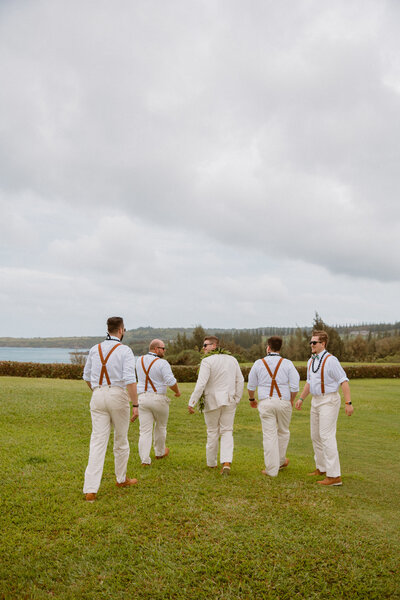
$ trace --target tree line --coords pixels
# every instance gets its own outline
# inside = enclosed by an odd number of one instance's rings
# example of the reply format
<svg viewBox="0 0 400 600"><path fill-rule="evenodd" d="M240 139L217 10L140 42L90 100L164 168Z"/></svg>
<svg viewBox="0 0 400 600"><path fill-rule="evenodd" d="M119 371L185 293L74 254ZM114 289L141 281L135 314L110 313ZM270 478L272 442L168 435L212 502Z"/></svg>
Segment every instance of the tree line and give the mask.
<svg viewBox="0 0 400 600"><path fill-rule="evenodd" d="M167 344L166 358L172 364L198 364L205 335L210 334L216 335L220 338L221 346L230 351L241 362L252 362L264 355L267 338L272 335L280 335L284 340L282 355L294 361L306 361L310 355L309 341L312 330L322 329L328 332L329 338L328 350L342 361L355 362L400 362L400 322L393 325L355 326L331 326L324 322L320 315L316 312L312 325L308 328L264 328L244 330L238 330L206 331L201 325L197 325L190 335L186 333L178 333L175 339Z"/></svg>

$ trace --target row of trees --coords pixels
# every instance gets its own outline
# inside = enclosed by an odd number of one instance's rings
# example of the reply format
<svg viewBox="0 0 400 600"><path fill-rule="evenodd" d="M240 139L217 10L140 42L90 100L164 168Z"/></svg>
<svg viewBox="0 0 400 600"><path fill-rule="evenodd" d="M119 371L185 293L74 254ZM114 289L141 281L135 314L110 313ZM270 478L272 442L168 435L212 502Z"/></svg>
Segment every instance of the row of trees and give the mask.
<svg viewBox="0 0 400 600"><path fill-rule="evenodd" d="M228 350L237 357L240 362L252 362L264 355L267 337L274 334L279 335L285 339L281 354L292 360L299 361L306 361L310 355L309 341L312 330L322 329L328 332L329 338L329 351L343 361L354 362L400 362L400 328L393 330L378 328L375 332L362 330L354 335L354 329L340 335L338 327L332 327L326 324L317 312L311 328L299 328L285 335L282 328L268 328L268 332L263 329L246 330L216 331L212 333L220 338L221 346ZM201 357L200 353L206 332L202 326L198 324L193 331L192 335L178 334L175 340L167 344L166 357L171 364L198 364Z"/></svg>

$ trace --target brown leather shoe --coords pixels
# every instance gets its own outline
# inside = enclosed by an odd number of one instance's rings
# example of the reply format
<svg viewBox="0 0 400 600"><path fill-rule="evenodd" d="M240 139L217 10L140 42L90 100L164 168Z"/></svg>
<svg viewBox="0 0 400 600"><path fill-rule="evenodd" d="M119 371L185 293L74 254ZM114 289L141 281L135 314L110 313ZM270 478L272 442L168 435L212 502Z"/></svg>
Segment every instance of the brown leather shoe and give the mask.
<svg viewBox="0 0 400 600"><path fill-rule="evenodd" d="M149 467L152 465L148 463L142 463L141 466L144 467Z"/></svg>
<svg viewBox="0 0 400 600"><path fill-rule="evenodd" d="M119 483L120 482L116 482L116 486L119 487L128 487L137 484L138 480L133 478L132 479L126 478L125 482Z"/></svg>
<svg viewBox="0 0 400 600"><path fill-rule="evenodd" d="M167 447L165 447L165 451L163 455L161 456L155 456L156 459L162 459L168 456L170 452L170 449Z"/></svg>
<svg viewBox="0 0 400 600"><path fill-rule="evenodd" d="M96 499L96 493L86 493L85 496L85 500L88 502L94 502Z"/></svg>
<svg viewBox="0 0 400 600"><path fill-rule="evenodd" d="M229 475L230 473L230 464L229 462L225 462L223 465L221 472L222 475Z"/></svg>
<svg viewBox="0 0 400 600"><path fill-rule="evenodd" d="M306 475L310 476L322 476L326 475L326 472L321 472L318 468L314 470L316 471L311 472Z"/></svg>
<svg viewBox="0 0 400 600"><path fill-rule="evenodd" d="M327 477L323 480L319 481L317 481L318 484L326 486L340 486L342 485L342 481L340 476L338 477Z"/></svg>
<svg viewBox="0 0 400 600"><path fill-rule="evenodd" d="M284 464L280 465L279 470L280 470L287 467L289 463L290 462L288 458L285 458Z"/></svg>

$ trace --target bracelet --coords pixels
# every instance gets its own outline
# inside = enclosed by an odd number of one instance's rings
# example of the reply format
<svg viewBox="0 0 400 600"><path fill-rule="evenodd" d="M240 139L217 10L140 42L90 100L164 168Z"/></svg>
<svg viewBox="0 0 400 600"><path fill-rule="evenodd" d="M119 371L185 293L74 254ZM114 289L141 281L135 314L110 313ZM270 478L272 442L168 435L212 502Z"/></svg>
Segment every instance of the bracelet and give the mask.
<svg viewBox="0 0 400 600"><path fill-rule="evenodd" d="M249 402L252 402L256 400L255 398L249 398Z"/></svg>
<svg viewBox="0 0 400 600"><path fill-rule="evenodd" d="M303 398L299 397L299 400L303 402L305 400Z"/></svg>
<svg viewBox="0 0 400 600"><path fill-rule="evenodd" d="M349 402L345 402L346 405L352 405L352 403L350 400Z"/></svg>
<svg viewBox="0 0 400 600"><path fill-rule="evenodd" d="M132 407L138 407L139 406L137 403L136 405L132 405Z"/></svg>

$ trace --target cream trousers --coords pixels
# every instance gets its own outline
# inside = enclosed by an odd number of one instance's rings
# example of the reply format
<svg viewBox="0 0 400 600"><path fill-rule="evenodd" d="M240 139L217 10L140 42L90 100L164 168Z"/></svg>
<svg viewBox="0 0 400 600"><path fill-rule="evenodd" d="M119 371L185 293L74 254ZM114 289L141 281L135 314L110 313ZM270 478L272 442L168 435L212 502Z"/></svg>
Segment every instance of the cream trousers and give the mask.
<svg viewBox="0 0 400 600"><path fill-rule="evenodd" d="M165 445L169 412L169 398L165 395L152 392L144 392L139 395L139 415L140 433L138 446L139 454L142 464L151 464L150 454L152 442L152 437L154 437L154 451L156 456L163 456L165 452Z"/></svg>
<svg viewBox="0 0 400 600"><path fill-rule="evenodd" d="M316 468L322 472L326 472L327 477L338 477L341 475L339 458L336 439L336 427L341 401L340 394L337 392L318 396L313 396L311 406L310 419L311 433L311 437L313 445Z"/></svg>
<svg viewBox="0 0 400 600"><path fill-rule="evenodd" d="M125 481L130 449L127 435L130 421L130 414L129 397L125 388L104 386L93 391L90 406L92 425L92 431L90 443L89 459L85 474L83 493L97 493L100 486L103 470L106 451L112 424L114 428L114 444L113 448L115 463L115 473L117 482L121 483Z"/></svg>
<svg viewBox="0 0 400 600"><path fill-rule="evenodd" d="M273 397L269 397L258 402L258 409L262 426L265 469L268 475L274 477L278 475L279 467L285 462L286 452L290 437L289 427L292 414L292 406L290 401Z"/></svg>
<svg viewBox="0 0 400 600"><path fill-rule="evenodd" d="M217 466L218 448L218 443L220 438L220 460L221 464L227 462L232 463L234 443L233 440L233 426L237 404L230 404L214 410L204 412L204 417L207 428L207 435L206 454L207 466L212 467Z"/></svg>

